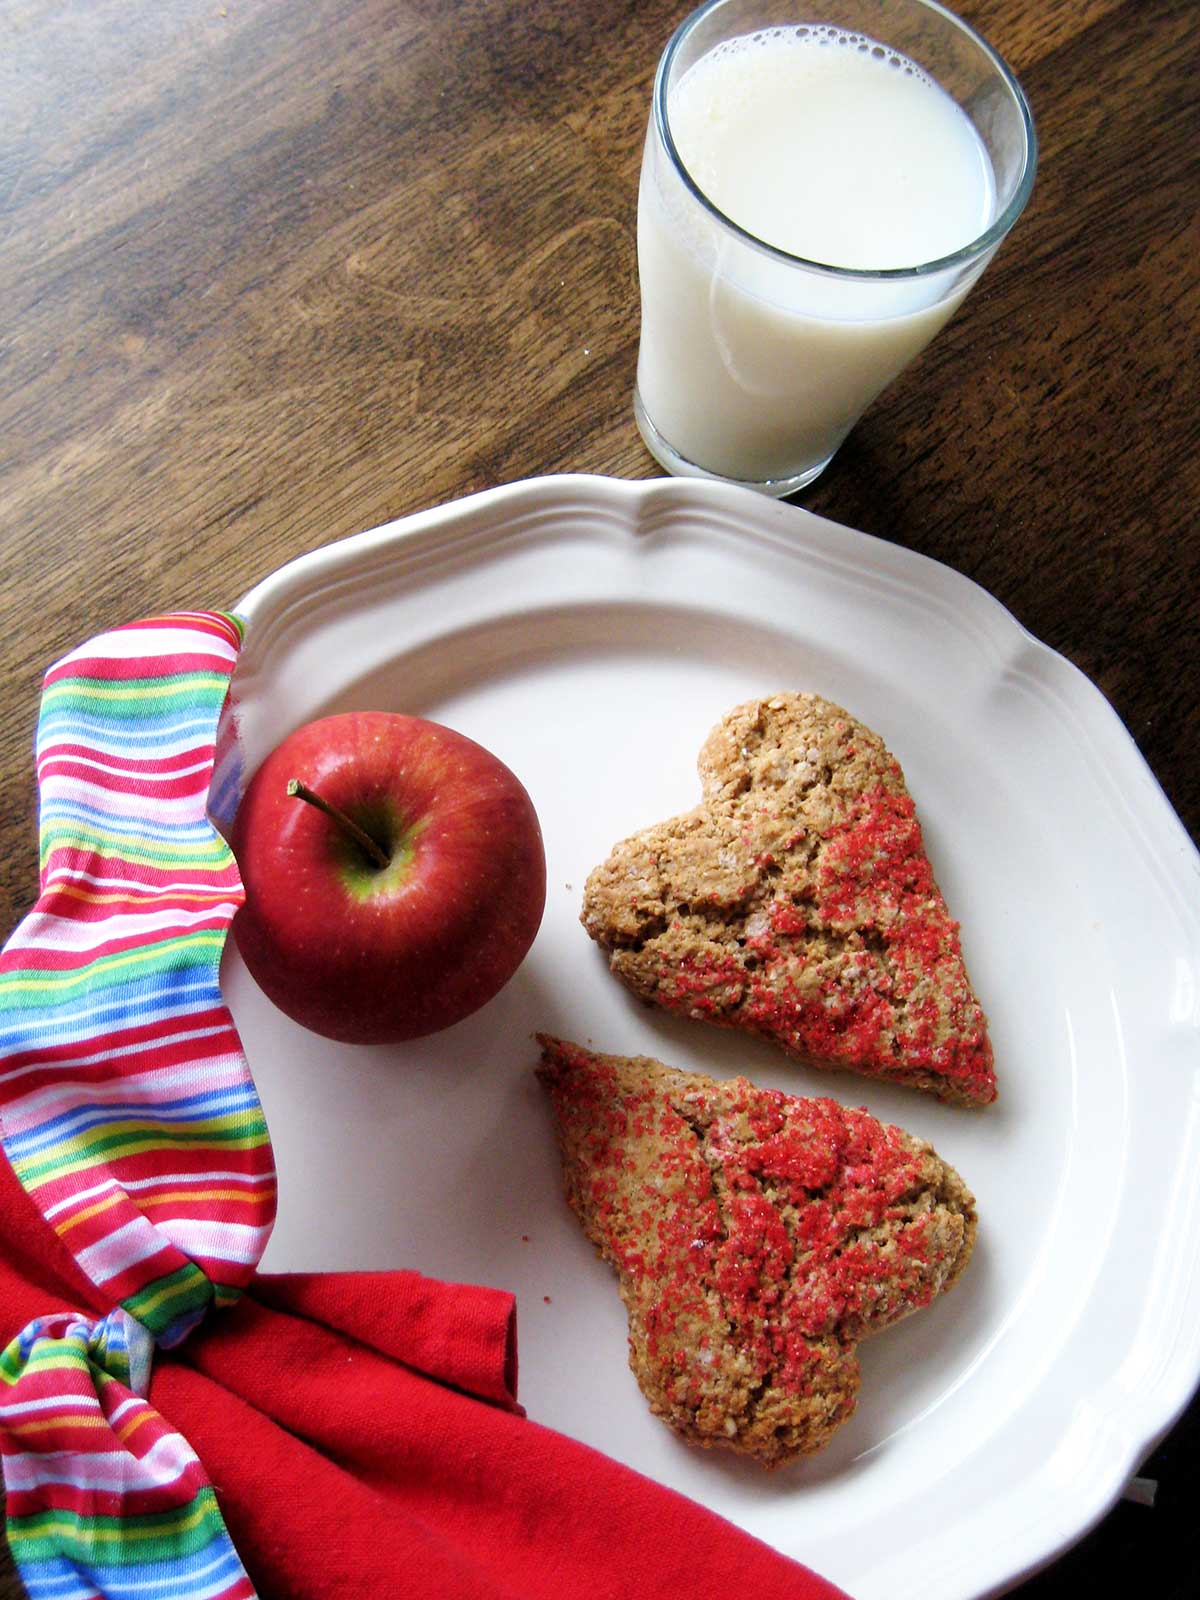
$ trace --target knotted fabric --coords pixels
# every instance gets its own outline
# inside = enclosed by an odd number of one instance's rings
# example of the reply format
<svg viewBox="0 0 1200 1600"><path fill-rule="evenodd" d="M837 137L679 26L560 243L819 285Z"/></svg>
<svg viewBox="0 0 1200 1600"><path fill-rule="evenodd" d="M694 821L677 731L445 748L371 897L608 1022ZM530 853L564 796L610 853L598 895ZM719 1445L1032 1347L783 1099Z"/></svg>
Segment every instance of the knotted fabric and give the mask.
<svg viewBox="0 0 1200 1600"><path fill-rule="evenodd" d="M840 1591L694 1503L526 1417L516 1398L515 1302L504 1290L439 1283L412 1272L256 1275L275 1209L271 1150L251 1076L217 982L221 948L242 894L235 863L208 818L233 814L238 765L227 693L241 638L235 618L191 612L119 628L68 656L47 673L37 746L42 851L40 900L0 955L0 1309L0 1432L10 1545L33 1600L359 1600L368 1593L403 1594L407 1600L556 1600L585 1592L595 1600L721 1600L737 1587L763 1600L839 1600ZM586 1383L586 1352L564 1352Z"/></svg>
<svg viewBox="0 0 1200 1600"><path fill-rule="evenodd" d="M70 1313L34 1318L0 1356L0 1425L10 1545L26 1586L34 1597L193 1592L232 1597L253 1593L230 1542L211 1487L193 1453L146 1401L153 1345L177 1345L212 1307L233 1304L256 1270L274 1216L275 1180L269 1139L250 1072L218 985L224 935L243 896L236 864L206 814L219 722L241 639L237 621L221 614L186 614L117 628L63 659L47 673L37 731L41 897L0 954L0 1123L5 1154L22 1185L111 1312L97 1319Z"/></svg>

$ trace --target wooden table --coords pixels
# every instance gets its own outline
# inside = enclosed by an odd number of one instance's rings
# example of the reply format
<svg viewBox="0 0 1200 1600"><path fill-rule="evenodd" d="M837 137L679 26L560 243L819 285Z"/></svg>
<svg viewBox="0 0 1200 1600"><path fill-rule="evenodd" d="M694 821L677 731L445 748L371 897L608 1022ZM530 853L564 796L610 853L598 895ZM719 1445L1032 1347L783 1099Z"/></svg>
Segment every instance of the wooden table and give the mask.
<svg viewBox="0 0 1200 1600"><path fill-rule="evenodd" d="M687 6L669 0L5 0L0 3L0 522L5 668L0 696L0 925L9 930L36 894L36 840L30 753L41 671L55 656L109 624L173 605L227 605L277 564L323 543L482 487L553 471L655 476L629 412L637 345L636 178L655 57ZM1194 367L1198 296L1194 7L1185 0L963 0L960 8L1014 64L1036 111L1042 152L1036 191L1019 227L953 324L876 405L802 503L822 514L941 559L984 584L1036 635L1075 662L1108 694L1194 838L1200 826L1197 505L1200 483ZM1023 1594L1079 1593L1098 1573L1132 1587L1152 1557L1166 1558L1177 1600L1200 1584L1200 1546L1188 1501L1200 1457L1200 1410L1195 1405L1144 1469L1161 1480L1157 1507L1126 1504Z"/></svg>

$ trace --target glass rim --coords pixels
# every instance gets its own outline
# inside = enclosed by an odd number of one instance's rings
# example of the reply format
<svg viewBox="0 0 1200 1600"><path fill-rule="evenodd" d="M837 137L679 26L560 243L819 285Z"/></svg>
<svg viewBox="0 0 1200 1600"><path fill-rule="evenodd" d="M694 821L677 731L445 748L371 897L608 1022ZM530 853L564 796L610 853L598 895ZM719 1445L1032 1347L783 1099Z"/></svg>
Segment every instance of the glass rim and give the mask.
<svg viewBox="0 0 1200 1600"><path fill-rule="evenodd" d="M667 110L667 80L680 48L703 19L730 0L706 0L680 22L661 55L654 79L652 113L656 129L672 164L691 194L717 221L743 241L778 261L836 278L883 282L928 277L970 264L997 246L1011 229L1027 203L1035 180L1038 148L1032 112L1018 80L1001 55L977 31L937 0L911 0L928 10L939 14L970 39L988 60L1008 90L1020 114L1025 143L1024 160L1020 178L1009 201L986 230L952 253L910 266L890 268L850 268L797 255L758 237L732 219L703 191L684 162L672 136ZM816 26L800 22L796 26Z"/></svg>

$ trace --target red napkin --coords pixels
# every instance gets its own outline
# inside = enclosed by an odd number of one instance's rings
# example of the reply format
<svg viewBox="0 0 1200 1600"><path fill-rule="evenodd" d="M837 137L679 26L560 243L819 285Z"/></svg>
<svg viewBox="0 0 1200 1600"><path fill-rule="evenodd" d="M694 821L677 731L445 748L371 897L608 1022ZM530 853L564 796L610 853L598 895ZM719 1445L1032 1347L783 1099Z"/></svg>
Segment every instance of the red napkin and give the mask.
<svg viewBox="0 0 1200 1600"><path fill-rule="evenodd" d="M525 1419L517 1400L514 1299L502 1291L444 1284L404 1272L259 1275L239 1305L202 1325L179 1350L158 1353L148 1399L194 1448L209 1474L234 1543L263 1600L357 1600L380 1593L411 1600L727 1600L732 1593L768 1600L838 1600L841 1591L703 1508L589 1448ZM58 1309L104 1309L65 1248L46 1226L5 1162L0 1161L0 1312L10 1329Z"/></svg>

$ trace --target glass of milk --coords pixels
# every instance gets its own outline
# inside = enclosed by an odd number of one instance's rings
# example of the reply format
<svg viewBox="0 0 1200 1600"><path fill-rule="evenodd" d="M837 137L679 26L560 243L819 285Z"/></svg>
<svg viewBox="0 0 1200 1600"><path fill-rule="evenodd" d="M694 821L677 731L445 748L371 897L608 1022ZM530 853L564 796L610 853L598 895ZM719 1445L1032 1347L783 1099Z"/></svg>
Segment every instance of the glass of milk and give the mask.
<svg viewBox="0 0 1200 1600"><path fill-rule="evenodd" d="M648 449L669 472L740 482L775 496L792 493L817 477L864 410L953 314L1019 215L1033 185L1037 146L1029 106L1009 68L977 34L933 0L711 0L680 24L658 66L639 192L638 251L642 314L635 415Z"/></svg>

